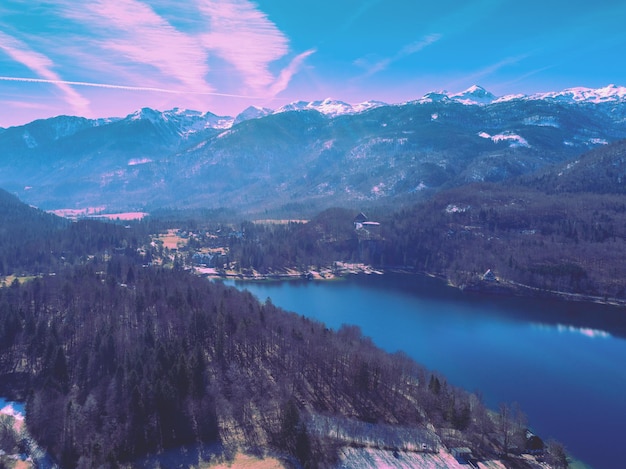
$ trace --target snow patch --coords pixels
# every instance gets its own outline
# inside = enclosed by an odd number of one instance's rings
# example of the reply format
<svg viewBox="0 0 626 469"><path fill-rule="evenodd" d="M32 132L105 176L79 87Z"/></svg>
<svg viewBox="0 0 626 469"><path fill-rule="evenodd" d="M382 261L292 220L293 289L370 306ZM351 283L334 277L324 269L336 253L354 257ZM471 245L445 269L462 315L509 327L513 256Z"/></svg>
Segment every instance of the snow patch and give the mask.
<svg viewBox="0 0 626 469"><path fill-rule="evenodd" d="M330 139L332 140L325 141L322 146L323 150L331 150L334 145L335 141L334 139Z"/></svg>
<svg viewBox="0 0 626 469"><path fill-rule="evenodd" d="M523 120L524 125L530 125L542 127L550 127L559 128L560 126L556 117L552 116L542 116L536 115L538 116L532 116L528 117Z"/></svg>
<svg viewBox="0 0 626 469"><path fill-rule="evenodd" d="M26 130L25 130L22 136L23 139L28 148L32 149L37 147L39 145L38 144L34 137Z"/></svg>
<svg viewBox="0 0 626 469"><path fill-rule="evenodd" d="M385 189L386 185L382 182L380 182L380 183L374 186L371 190L372 195L376 197L379 197L385 195Z"/></svg>
<svg viewBox="0 0 626 469"><path fill-rule="evenodd" d="M576 160L572 162L567 164L563 171L561 171L556 175L558 176L562 176L566 170L567 171L570 170L579 163L579 160Z"/></svg>
<svg viewBox="0 0 626 469"><path fill-rule="evenodd" d="M150 163L154 160L152 160L148 158L135 158L137 159L133 159L129 160L128 165L129 166L141 165L144 164Z"/></svg>
<svg viewBox="0 0 626 469"><path fill-rule="evenodd" d="M463 213L467 211L471 208L470 206L460 207L458 205L452 204L448 204L445 209L446 213Z"/></svg>
<svg viewBox="0 0 626 469"><path fill-rule="evenodd" d="M411 191L413 192L417 192L422 191L428 188L429 187L425 185L423 181L422 181Z"/></svg>
<svg viewBox="0 0 626 469"><path fill-rule="evenodd" d="M219 134L218 134L216 138L220 138L220 139L232 134L234 134L234 131L232 130L227 130L223 132ZM206 143L205 141L204 143Z"/></svg>
<svg viewBox="0 0 626 469"><path fill-rule="evenodd" d="M506 132L498 134L491 135L486 132L482 131L477 134L480 138L491 139L495 143L506 142L510 142L509 145L511 147L525 147L529 148L530 146L526 139L517 134L510 132Z"/></svg>

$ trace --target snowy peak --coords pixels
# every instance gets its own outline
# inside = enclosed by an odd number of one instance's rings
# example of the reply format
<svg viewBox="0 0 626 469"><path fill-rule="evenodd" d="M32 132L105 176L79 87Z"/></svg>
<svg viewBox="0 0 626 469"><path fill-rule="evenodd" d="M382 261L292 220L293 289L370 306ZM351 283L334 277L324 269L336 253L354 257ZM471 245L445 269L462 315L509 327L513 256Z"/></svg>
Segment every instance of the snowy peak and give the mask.
<svg viewBox="0 0 626 469"><path fill-rule="evenodd" d="M420 103L418 104L427 103L444 102L451 101L447 91L443 90L444 91L434 91L427 93L421 98L415 101L412 101L408 103Z"/></svg>
<svg viewBox="0 0 626 469"><path fill-rule="evenodd" d="M164 120L163 117L163 113L156 110L149 108L145 107L138 110L127 116L127 119L133 121L143 120L147 120L153 123L158 123Z"/></svg>
<svg viewBox="0 0 626 469"><path fill-rule="evenodd" d="M486 105L519 100L534 101L540 100L570 104L592 103L597 104L626 102L626 87L620 87L612 84L605 87L596 89L581 87L571 88L556 92L537 93L531 95L515 94L498 97L480 86L474 85L464 91L457 93L449 93L445 91L435 91L427 93L421 98L411 103L455 102L467 105Z"/></svg>
<svg viewBox="0 0 626 469"><path fill-rule="evenodd" d="M334 116L353 113L353 109L351 105L346 103L342 101L334 100L330 98L327 98L322 101L314 101L308 104L308 108L316 110L321 113L328 116Z"/></svg>
<svg viewBox="0 0 626 469"><path fill-rule="evenodd" d="M131 121L148 121L157 126L169 125L178 133L182 136L192 134L205 129L222 129L231 127L233 123L233 118L226 116L218 116L209 112L204 112L175 108L163 112L149 108L143 108L127 116L124 120Z"/></svg>
<svg viewBox="0 0 626 469"><path fill-rule="evenodd" d="M234 124L237 124L246 120L256 119L264 117L273 113L272 109L262 107L254 106L250 106L237 115L234 121Z"/></svg>
<svg viewBox="0 0 626 469"><path fill-rule="evenodd" d="M578 103L583 103L583 102L599 104L609 102L617 102L626 101L626 87L619 87L613 84L611 84L605 87L596 89L581 87L570 88L559 92L551 92L532 95L527 99L552 100L561 102Z"/></svg>
<svg viewBox="0 0 626 469"><path fill-rule="evenodd" d="M347 103L329 98L312 102L298 101L285 105L276 110L274 114L291 111L298 111L313 110L330 117L334 117L349 114L357 114L376 107L385 106L386 103L375 101L367 101L356 105L352 105Z"/></svg>
<svg viewBox="0 0 626 469"><path fill-rule="evenodd" d="M368 110L371 109L388 105L387 103L380 101L373 100L369 100L362 103L357 104L352 106L354 111L357 113L363 112Z"/></svg>
<svg viewBox="0 0 626 469"><path fill-rule="evenodd" d="M482 87L477 85L474 85L464 91L456 94L450 95L450 98L456 101L460 102L464 104L491 104L495 99L496 101L496 96Z"/></svg>
<svg viewBox="0 0 626 469"><path fill-rule="evenodd" d="M427 93L421 98L411 103L437 103L454 102L469 105L485 105L490 104L496 100L496 96L482 87L477 85L474 85L466 90L458 93L450 93L444 90L438 91L434 91Z"/></svg>

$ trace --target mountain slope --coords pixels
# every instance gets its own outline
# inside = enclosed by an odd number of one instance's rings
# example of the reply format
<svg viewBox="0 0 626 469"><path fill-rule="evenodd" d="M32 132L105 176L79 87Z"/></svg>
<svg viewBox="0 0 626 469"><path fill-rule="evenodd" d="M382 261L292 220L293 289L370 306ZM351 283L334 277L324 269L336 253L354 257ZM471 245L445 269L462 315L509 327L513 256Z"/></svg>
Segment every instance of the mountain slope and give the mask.
<svg viewBox="0 0 626 469"><path fill-rule="evenodd" d="M522 179L525 184L551 192L585 192L622 194L626 193L626 140L623 140L601 147L584 154L574 160L563 163L553 168L549 168L535 175L530 175Z"/></svg>
<svg viewBox="0 0 626 469"><path fill-rule="evenodd" d="M461 94L431 93L420 100L399 105L365 104L361 107L330 100L296 103L275 111L251 107L235 119L179 109L163 112L143 109L122 119L93 121L66 117L36 122L0 131L0 185L19 195L24 200L44 208L103 206L110 210L185 206L232 207L250 211L260 211L300 203L315 211L334 205L355 205L419 198L445 188L481 181L500 181L527 174L543 167L567 161L591 149L626 137L626 102L620 87L582 91L519 97L497 98L481 87L472 87Z"/></svg>

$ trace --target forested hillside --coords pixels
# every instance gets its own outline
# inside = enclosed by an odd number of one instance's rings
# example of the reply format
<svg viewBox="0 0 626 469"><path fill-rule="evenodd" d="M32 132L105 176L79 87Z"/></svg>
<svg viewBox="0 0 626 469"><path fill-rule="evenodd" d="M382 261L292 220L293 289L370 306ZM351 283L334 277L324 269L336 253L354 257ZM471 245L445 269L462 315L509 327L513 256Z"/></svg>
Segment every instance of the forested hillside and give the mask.
<svg viewBox="0 0 626 469"><path fill-rule="evenodd" d="M355 229L354 218L358 212L354 210L330 209L319 214L306 224L272 225L248 225L245 236L230 242L229 260L236 262L243 270L253 268L262 273L271 273L290 266L304 272L321 266L332 268L334 261L364 262L379 268L390 268L441 275L456 285L510 293L526 286L532 287L520 291L525 294L556 292L579 295L583 299L626 299L626 292L622 280L626 275L622 260L626 251L626 202L622 196L626 174L622 169L626 145L621 142L588 154L567 164L508 184L496 183L471 184L438 193L429 200L406 209L372 212L370 220L380 223ZM482 282L482 276L489 268L501 282Z"/></svg>
<svg viewBox="0 0 626 469"><path fill-rule="evenodd" d="M47 239L33 235L34 244L48 242L64 255L20 265L20 269L49 267L49 271L32 276L24 283L15 280L0 289L0 380L3 394L26 402L26 422L31 435L63 468L132 467L137 459L185 446L207 447L228 460L236 451L269 452L307 467L333 467L341 447L371 446L389 451L436 452L455 446L470 445L478 458L493 458L512 449L526 447L524 414L503 404L499 412L489 412L478 397L448 385L444 377L431 373L401 353L390 355L375 347L356 327L346 326L335 332L317 322L280 310L267 301L262 304L251 295L192 275L174 264L172 268L151 266L152 251L139 245L150 222L127 227L92 221L70 224L24 207L10 197L0 216L13 222L4 224L6 237L19 247L20 218L11 214L25 212L24 223L40 222ZM308 230L329 232L329 244L347 234L332 229L344 212L331 210L336 222L307 225Z"/></svg>
<svg viewBox="0 0 626 469"><path fill-rule="evenodd" d="M261 304L250 295L171 269L138 268L123 257L115 257L105 266L94 262L20 285L16 282L0 291L0 369L4 380L16 382L13 392L27 399L27 423L32 435L66 468L112 466L152 453L191 443L220 443L226 452L242 449L263 448L290 454L309 467L332 464L340 443L315 426L313 416L407 426L420 437L403 443L427 451L437 451L444 444L471 444L481 456L493 455L494 447L488 435L498 434L502 424L508 439L523 445L524 420L519 414L507 424L490 417L478 398L447 385L443 378L430 374L403 354L389 355L379 350L353 326L332 332L319 323L278 310L270 303ZM381 426L380 441L385 441L385 427Z"/></svg>
<svg viewBox="0 0 626 469"><path fill-rule="evenodd" d="M11 274L28 275L53 272L61 266L83 262L90 256L98 254L110 254L122 252L131 257L136 256L137 249L147 243L147 228L136 224L132 230L118 224L97 222L93 220L83 220L73 223L65 219L46 213L22 203L14 196L0 189L0 276L6 276Z"/></svg>

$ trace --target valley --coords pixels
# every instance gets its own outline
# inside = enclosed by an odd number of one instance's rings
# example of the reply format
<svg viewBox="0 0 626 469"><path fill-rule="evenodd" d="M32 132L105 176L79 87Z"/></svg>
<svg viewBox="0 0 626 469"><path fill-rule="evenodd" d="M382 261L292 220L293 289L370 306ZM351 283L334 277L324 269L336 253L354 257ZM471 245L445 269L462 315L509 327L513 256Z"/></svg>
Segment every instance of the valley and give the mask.
<svg viewBox="0 0 626 469"><path fill-rule="evenodd" d="M626 250L626 206L623 200L626 176L626 101L622 88L573 89L558 93L498 98L478 86L459 94L433 93L398 106L376 102L357 107L330 100L298 103L276 110L249 109L234 119L201 112L141 110L124 118L91 120L65 116L1 130L0 190L0 370L5 396L26 403L25 422L34 439L62 467L143 467L183 448L213 448L208 460L189 450L190 466L242 460L238 453L277 461L289 467L352 467L397 462L399 467L474 462L482 467L560 467L568 461L565 447L550 436L533 455L528 430L543 419L535 413L531 421L503 393L485 403L481 392L460 389L433 365L418 364L421 356L436 353L437 343L418 357L380 347L375 331L364 334L352 322L326 325L333 320L286 312L272 302L227 285L238 280L286 280L301 293L324 280L323 285L351 285L352 278L397 284L427 278L455 287L442 295L465 304L516 297L519 301L557 302L570 312L593 302L617 306L605 314L558 315L538 307L526 318L562 331L581 331L585 337L613 337L618 347L626 333L621 311L626 300L622 255ZM503 331L480 342L504 337Z"/></svg>

